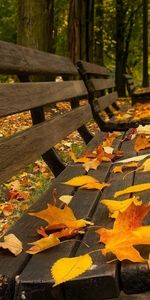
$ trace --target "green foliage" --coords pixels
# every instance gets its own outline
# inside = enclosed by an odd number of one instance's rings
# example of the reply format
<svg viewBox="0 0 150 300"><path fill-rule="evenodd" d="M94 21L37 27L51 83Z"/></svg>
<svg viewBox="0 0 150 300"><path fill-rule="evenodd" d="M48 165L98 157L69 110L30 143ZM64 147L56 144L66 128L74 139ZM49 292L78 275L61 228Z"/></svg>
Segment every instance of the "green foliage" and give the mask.
<svg viewBox="0 0 150 300"><path fill-rule="evenodd" d="M12 42L14 42L16 41L17 33L17 0L1 0L0 3L0 40Z"/></svg>

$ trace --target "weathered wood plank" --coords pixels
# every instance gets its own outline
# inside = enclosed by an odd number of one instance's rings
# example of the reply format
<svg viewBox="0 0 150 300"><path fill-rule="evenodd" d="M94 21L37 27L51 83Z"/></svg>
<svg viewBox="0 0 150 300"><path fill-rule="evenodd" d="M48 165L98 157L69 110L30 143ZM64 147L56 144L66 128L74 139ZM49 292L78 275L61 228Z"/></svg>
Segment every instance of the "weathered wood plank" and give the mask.
<svg viewBox="0 0 150 300"><path fill-rule="evenodd" d="M30 109L48 104L51 104L60 101L64 101L69 100L72 98L83 96L82 97L87 96L87 91L83 81L66 81L62 82L54 82L28 83L0 84L0 117Z"/></svg>
<svg viewBox="0 0 150 300"><path fill-rule="evenodd" d="M115 83L113 79L104 79L98 78L100 79L95 78L97 79L93 78L95 79L91 79L91 83L92 83L95 89L95 91L99 91L111 88L114 88L115 87Z"/></svg>
<svg viewBox="0 0 150 300"><path fill-rule="evenodd" d="M2 140L0 144L0 163L1 167L0 172L0 182L4 181L24 167L29 163L34 161L42 154L55 145L64 138L70 133L77 129L92 119L91 110L89 104L84 106L77 108L63 115L59 116L52 120L46 121L36 125L31 128L24 131L12 137Z"/></svg>
<svg viewBox="0 0 150 300"><path fill-rule="evenodd" d="M69 58L52 54L29 48L24 47L11 43L0 41L0 73L7 74L23 74L23 73L40 75L45 74L55 74L60 75L64 74L77 75L78 73L75 67Z"/></svg>
<svg viewBox="0 0 150 300"><path fill-rule="evenodd" d="M113 300L148 300L150 299L150 293L148 292L149 293L135 294L132 295L131 293L130 295L125 294L122 292L119 296L118 298L114 298ZM113 298L109 299L107 300L112 300L112 299Z"/></svg>
<svg viewBox="0 0 150 300"><path fill-rule="evenodd" d="M118 96L117 92L114 92L110 93L106 95L99 98L97 98L97 101L99 105L99 110L101 110L101 111L108 107L110 105L114 103L118 97Z"/></svg>
<svg viewBox="0 0 150 300"><path fill-rule="evenodd" d="M83 65L81 66L83 67L87 74L94 75L98 75L109 76L110 72L107 70L108 69L97 64L91 63L84 61L78 61L77 64L79 66Z"/></svg>

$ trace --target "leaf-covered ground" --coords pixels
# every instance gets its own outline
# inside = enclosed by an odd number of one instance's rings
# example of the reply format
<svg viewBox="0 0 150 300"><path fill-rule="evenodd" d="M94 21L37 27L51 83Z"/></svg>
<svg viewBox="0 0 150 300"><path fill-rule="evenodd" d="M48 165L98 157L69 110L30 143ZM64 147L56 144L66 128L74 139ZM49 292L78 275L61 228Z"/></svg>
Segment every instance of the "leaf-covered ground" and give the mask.
<svg viewBox="0 0 150 300"><path fill-rule="evenodd" d="M20 217L23 212L27 210L29 206L33 204L40 196L50 185L52 180L54 177L52 173L47 166L43 160L39 156L39 158L36 162L31 164L24 169L18 174L14 176L7 182L1 185L0 186L0 236L6 233L9 227ZM30 113L28 112L18 114L14 115L3 118L0 119L0 138L11 136L13 134L26 129L31 126L32 123ZM77 156L83 150L84 144L80 136L77 132L74 132L59 144L56 147L62 158L66 163L70 162L69 150L73 151ZM47 109L46 116L47 120L57 114L63 113L66 109L70 109L69 105L62 103L57 106L51 109ZM97 129L96 123L90 123L89 126L91 131L95 132Z"/></svg>

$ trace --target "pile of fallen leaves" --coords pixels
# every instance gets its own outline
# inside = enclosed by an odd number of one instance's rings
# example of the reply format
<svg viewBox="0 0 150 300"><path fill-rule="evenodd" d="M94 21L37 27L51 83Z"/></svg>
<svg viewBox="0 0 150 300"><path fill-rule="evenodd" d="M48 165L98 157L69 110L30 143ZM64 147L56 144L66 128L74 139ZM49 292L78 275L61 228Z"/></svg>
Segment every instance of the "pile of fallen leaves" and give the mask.
<svg viewBox="0 0 150 300"><path fill-rule="evenodd" d="M121 111L116 111L114 112L115 116L115 121L120 122L138 121L141 120L150 119L150 102L142 104L143 103L138 103L131 107L126 111L125 112L120 110Z"/></svg>

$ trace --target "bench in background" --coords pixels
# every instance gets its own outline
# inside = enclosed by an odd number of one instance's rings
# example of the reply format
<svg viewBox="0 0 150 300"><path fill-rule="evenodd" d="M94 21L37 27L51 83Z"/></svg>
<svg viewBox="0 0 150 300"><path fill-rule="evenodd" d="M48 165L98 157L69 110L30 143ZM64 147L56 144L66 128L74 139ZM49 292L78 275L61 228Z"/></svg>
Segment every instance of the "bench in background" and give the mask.
<svg viewBox="0 0 150 300"><path fill-rule="evenodd" d="M114 79L110 77L110 72L104 67L94 64L83 61L78 61L77 64L78 69L84 81L89 93L89 101L91 105L94 117L101 130L106 131L121 130L127 130L130 128L136 127L140 124L144 125L150 123L150 119L144 119L140 121L133 121L132 118L128 121L117 121L115 118L115 112L116 110L125 112L131 107L128 103L124 105L119 108L117 101L118 99L117 87L116 87ZM107 122L100 113L105 112L107 117ZM110 106L112 106L113 110L110 109Z"/></svg>
<svg viewBox="0 0 150 300"><path fill-rule="evenodd" d="M138 88L136 87L132 76L128 74L124 74L124 77L126 82L127 90L130 97L131 95L132 103L133 105L137 103L141 103L150 102L150 87L144 87Z"/></svg>

